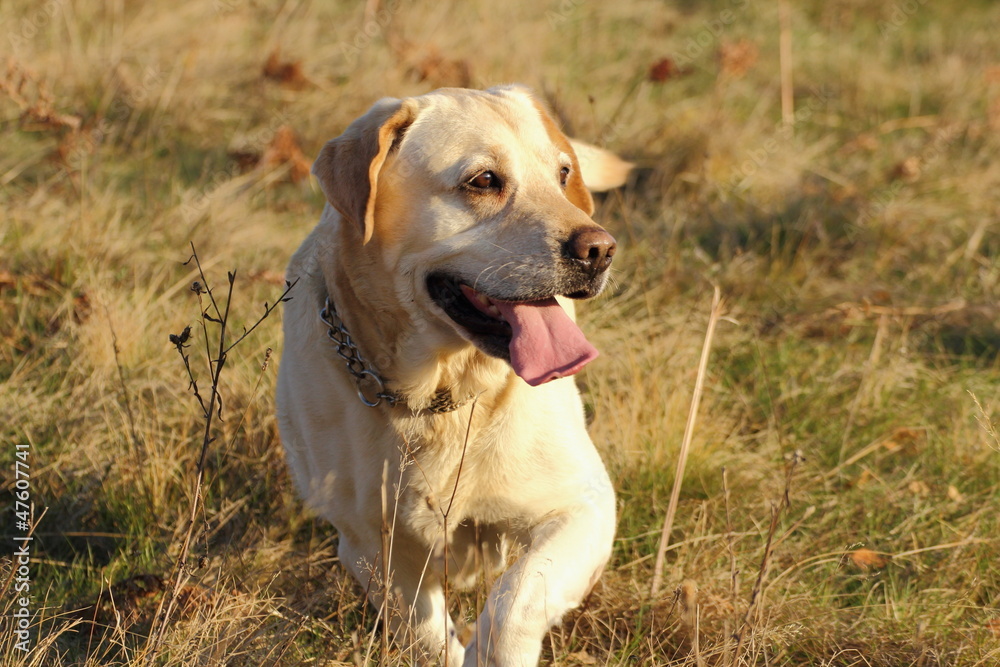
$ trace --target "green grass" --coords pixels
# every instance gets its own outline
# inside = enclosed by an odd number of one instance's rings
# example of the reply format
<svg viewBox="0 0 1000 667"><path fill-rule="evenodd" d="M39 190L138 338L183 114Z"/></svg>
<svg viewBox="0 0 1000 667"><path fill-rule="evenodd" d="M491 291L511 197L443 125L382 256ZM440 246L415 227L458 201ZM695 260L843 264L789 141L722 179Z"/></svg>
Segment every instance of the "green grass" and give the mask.
<svg viewBox="0 0 1000 667"><path fill-rule="evenodd" d="M591 598L550 635L545 651L552 664L983 666L1000 664L1000 443L996 435L1000 379L1000 63L999 8L993 3L792 2L795 117L790 127L781 122L777 5L720 0L701 2L391 4L365 35L362 9L350 3L153 2L139 3L9 2L0 7L0 55L10 58L0 110L0 461L12 474L18 443L30 450L31 496L39 515L32 567L33 651L13 651L13 522L2 523L0 665L143 664L158 595L139 599L133 625L105 616L97 634L72 616L113 585L144 572L168 578L184 534L205 422L168 336L200 321L189 258L193 242L216 290L237 271L231 328L248 327L281 292L282 268L318 218L323 196L308 183L289 183L284 170L244 172L233 154L263 152L281 124L292 127L307 159L380 96L419 94L455 81L420 62L421 47L467 63L475 86L518 80L543 92L575 136L606 146L640 165L632 184L600 199L596 217L623 246L610 294L581 309L581 320L603 355L579 379L595 419L591 430L616 483L620 519L614 559ZM401 662L383 643L361 593L336 562L333 527L305 514L285 470L272 399L281 346L280 316L275 314L233 351L221 379L225 410L207 455L204 497L191 552L191 585L214 602L194 605L168 625L157 664L280 665ZM647 596L714 286L720 286L728 308L717 330L660 597ZM299 61L307 83L296 88L262 77L262 65L275 47L286 61ZM757 48L744 73L722 67L719 50L744 39ZM682 75L658 83L647 78L651 64L674 57ZM80 120L82 130L38 119L45 108ZM473 616L480 590L455 600L456 614ZM200 343L189 350L204 391L206 360ZM0 498L13 516L14 478L6 472ZM864 568L860 547L881 554L885 562ZM259 367L269 346L276 355L266 372Z"/></svg>

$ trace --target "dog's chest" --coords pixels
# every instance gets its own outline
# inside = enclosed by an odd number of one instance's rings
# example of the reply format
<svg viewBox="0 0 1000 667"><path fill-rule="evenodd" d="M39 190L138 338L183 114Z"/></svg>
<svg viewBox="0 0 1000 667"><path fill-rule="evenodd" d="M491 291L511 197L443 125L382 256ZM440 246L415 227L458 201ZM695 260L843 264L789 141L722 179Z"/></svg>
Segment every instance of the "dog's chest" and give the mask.
<svg viewBox="0 0 1000 667"><path fill-rule="evenodd" d="M449 533L461 523L470 521L506 526L517 529L532 522L539 508L526 493L526 481L534 476L524 471L518 457L513 457L501 447L502 436L496 432L484 431L470 435L468 443L462 438L448 442L426 441L416 448L410 447L408 463L404 466L403 483L400 493L401 515L410 528L430 543L435 543L443 536L446 525Z"/></svg>

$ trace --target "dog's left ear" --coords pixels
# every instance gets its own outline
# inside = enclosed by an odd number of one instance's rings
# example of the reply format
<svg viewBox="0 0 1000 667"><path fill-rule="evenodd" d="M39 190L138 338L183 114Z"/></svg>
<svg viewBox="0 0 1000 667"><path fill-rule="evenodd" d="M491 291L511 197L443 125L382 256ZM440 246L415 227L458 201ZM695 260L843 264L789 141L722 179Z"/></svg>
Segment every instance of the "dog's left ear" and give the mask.
<svg viewBox="0 0 1000 667"><path fill-rule="evenodd" d="M578 157L570 141L562 131L546 107L538 99L532 98L532 103L538 111L544 126L552 142L562 151L569 155L572 163L572 169L565 188L566 195L570 202L576 206L589 216L593 214L595 209L593 199L582 177L582 171Z"/></svg>
<svg viewBox="0 0 1000 667"><path fill-rule="evenodd" d="M348 220L354 223L359 231L363 243L367 243L373 236L375 203L380 172L390 151L416 117L417 105L411 100L382 98L367 113L350 124L342 135L328 142L313 165L312 170L329 202Z"/></svg>

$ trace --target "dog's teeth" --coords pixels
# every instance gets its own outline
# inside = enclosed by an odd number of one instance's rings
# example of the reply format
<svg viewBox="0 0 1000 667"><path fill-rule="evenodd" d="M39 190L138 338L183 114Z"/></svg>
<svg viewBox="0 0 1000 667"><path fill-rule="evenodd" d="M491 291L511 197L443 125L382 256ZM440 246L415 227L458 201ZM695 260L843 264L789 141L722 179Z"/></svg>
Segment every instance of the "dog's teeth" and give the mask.
<svg viewBox="0 0 1000 667"><path fill-rule="evenodd" d="M497 319L503 319L500 311L488 296L480 292L476 292L476 297L485 310L485 312Z"/></svg>

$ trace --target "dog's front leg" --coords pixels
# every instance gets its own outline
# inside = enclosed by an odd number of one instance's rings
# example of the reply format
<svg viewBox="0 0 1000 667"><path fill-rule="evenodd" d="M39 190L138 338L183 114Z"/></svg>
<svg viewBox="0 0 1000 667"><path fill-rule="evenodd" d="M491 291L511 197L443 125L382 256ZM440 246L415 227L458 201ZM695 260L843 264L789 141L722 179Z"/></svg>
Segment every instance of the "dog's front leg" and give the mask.
<svg viewBox="0 0 1000 667"><path fill-rule="evenodd" d="M421 547L405 544L395 551L389 564L388 588L390 592L386 597L386 578L382 575L381 559L376 547L366 550L358 547L342 535L338 555L340 559L366 591L369 603L384 616L387 628L394 642L415 665L444 665L448 667L460 667L463 663L464 649L458 638L456 629L448 612L442 585L438 577L427 570L428 558L420 558Z"/></svg>
<svg viewBox="0 0 1000 667"><path fill-rule="evenodd" d="M602 479L598 489L590 489L581 505L548 519L530 531L531 543L526 553L497 580L477 621L474 635L466 649L464 667L527 667L537 665L544 636L549 628L560 621L564 613L578 606L596 581L610 555L615 527L614 496L606 477L601 470Z"/></svg>

